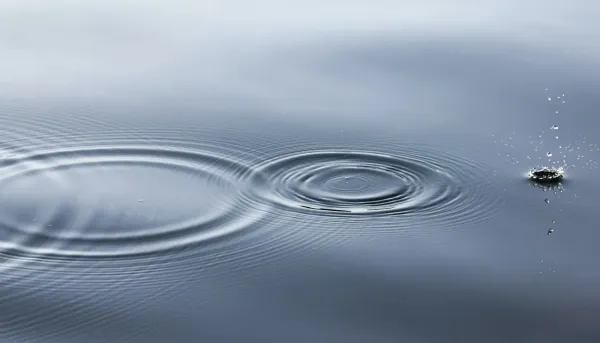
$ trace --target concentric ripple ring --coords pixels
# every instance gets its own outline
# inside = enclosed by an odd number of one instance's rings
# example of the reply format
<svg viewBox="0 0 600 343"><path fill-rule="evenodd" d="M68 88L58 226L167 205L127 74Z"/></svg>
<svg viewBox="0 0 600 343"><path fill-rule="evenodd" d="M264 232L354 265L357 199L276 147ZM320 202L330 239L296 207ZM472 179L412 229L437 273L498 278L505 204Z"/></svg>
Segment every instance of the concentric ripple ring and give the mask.
<svg viewBox="0 0 600 343"><path fill-rule="evenodd" d="M488 172L476 163L436 151L406 148L398 150L398 154L388 154L370 151L354 151L339 149L304 151L288 154L265 161L256 167L251 182L254 186L249 189L254 197L265 203L287 210L307 214L330 216L363 216L367 218L374 216L413 216L433 218L447 222L477 221L490 213L494 203L485 200L481 190L491 185L489 179L481 176Z"/></svg>
<svg viewBox="0 0 600 343"><path fill-rule="evenodd" d="M249 228L265 212L251 210L238 195L243 186L240 176L248 173L248 167L242 163L223 156L191 150L150 147L124 146L53 150L4 159L0 165L0 250L5 253L66 257L80 257L123 256L152 253L179 248L228 236Z"/></svg>

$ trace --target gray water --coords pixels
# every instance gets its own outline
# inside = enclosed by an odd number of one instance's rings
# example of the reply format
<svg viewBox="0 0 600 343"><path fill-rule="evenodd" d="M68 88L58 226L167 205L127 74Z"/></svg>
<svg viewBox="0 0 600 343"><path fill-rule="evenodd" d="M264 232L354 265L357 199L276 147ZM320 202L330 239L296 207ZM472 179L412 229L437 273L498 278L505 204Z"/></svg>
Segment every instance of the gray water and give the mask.
<svg viewBox="0 0 600 343"><path fill-rule="evenodd" d="M193 342L600 342L600 241L598 197L600 78L599 7L595 2L489 1L233 1L7 1L0 8L0 343ZM528 183L527 172L537 166L565 167L565 181L553 187Z"/></svg>

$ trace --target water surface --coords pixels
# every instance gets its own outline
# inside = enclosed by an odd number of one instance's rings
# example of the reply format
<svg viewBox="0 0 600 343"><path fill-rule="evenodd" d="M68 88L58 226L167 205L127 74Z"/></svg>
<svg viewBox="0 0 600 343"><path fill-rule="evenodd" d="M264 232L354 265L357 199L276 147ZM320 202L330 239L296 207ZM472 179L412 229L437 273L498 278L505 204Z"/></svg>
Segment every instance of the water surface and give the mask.
<svg viewBox="0 0 600 343"><path fill-rule="evenodd" d="M0 6L0 37L4 58L0 70L0 339L4 342L427 342L600 342L600 285L598 213L600 142L596 133L599 82L596 4L583 0L567 4L462 1L458 3L348 2L332 1L281 4L274 2L93 2L89 4L9 1ZM525 176L530 168L545 165L566 167L564 183L554 188L529 183Z"/></svg>

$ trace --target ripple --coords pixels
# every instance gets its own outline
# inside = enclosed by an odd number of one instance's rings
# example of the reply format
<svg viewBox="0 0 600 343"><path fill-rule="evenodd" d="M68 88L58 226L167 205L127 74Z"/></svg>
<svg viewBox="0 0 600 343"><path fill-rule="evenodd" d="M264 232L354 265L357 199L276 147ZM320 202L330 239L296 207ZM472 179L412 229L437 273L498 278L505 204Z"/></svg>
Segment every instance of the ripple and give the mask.
<svg viewBox="0 0 600 343"><path fill-rule="evenodd" d="M0 224L2 228L0 248L5 254L31 254L48 256L80 257L123 256L152 253L179 248L225 237L243 231L259 220L264 211L254 211L243 203L239 193L244 186L239 176L249 173L247 165L231 158L192 150L147 147L124 146L56 150L19 155L4 159L0 167Z"/></svg>
<svg viewBox="0 0 600 343"><path fill-rule="evenodd" d="M459 223L472 222L484 219L493 213L496 198L484 193L492 188L489 171L477 163L434 150L406 146L399 147L396 154L387 154L371 151L336 149L301 151L278 156L264 161L255 168L250 183L254 186L247 189L252 193L247 196L278 208L298 213L325 216L348 216L369 218L387 216L410 218L414 217L435 219L447 223Z"/></svg>
<svg viewBox="0 0 600 343"><path fill-rule="evenodd" d="M423 226L424 219L435 219L438 224L451 224L482 220L493 214L494 192L489 170L477 163L410 143L398 143L395 137L376 142L373 135L348 139L343 135L317 134L271 129L254 132L245 120L238 128L229 122L213 128L207 122L184 122L180 125L132 122L92 120L91 116L73 112L66 121L60 116L38 116L42 121L21 119L16 115L5 119L6 126L0 130L0 209L1 302L11 309L3 319L12 332L89 335L90 329L128 320L142 313L149 305L168 304L171 299L193 289L204 302L221 297L223 288L271 281L273 277L283 278L323 263L315 252L333 251L353 238L394 232L421 232L428 237L442 229L457 230L458 225Z"/></svg>
<svg viewBox="0 0 600 343"><path fill-rule="evenodd" d="M3 260L1 284L12 288L9 297L19 297L24 292L40 292L36 285L55 283L55 288L72 279L71 288L105 287L117 280L164 293L171 277L190 281L232 274L239 278L260 278L263 273L272 273L279 260L294 261L294 270L319 261L305 258L317 251L345 244L358 237L391 233L417 233L429 236L442 230L457 231L461 226L443 225L479 221L491 217L496 199L490 171L478 163L411 142L400 142L394 137L348 134L269 129L265 130L229 122L194 124L187 122L159 126L152 122L86 122L87 116L72 115L78 122L70 126L49 120L41 127L33 120L25 122L14 115L10 130L1 133L7 137L0 145L0 203L0 256ZM444 193L434 187L435 180L449 183ZM425 226L423 219L435 219L438 226ZM277 275L294 272L277 267Z"/></svg>

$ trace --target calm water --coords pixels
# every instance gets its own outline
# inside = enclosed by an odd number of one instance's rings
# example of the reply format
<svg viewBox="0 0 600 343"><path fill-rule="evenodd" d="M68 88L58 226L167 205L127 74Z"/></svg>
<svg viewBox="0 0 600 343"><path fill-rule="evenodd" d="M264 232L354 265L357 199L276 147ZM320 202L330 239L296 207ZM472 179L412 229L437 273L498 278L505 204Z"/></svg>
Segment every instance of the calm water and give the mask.
<svg viewBox="0 0 600 343"><path fill-rule="evenodd" d="M145 1L45 2L8 0L0 4L0 248L0 341L4 343L202 342L600 342L600 215L598 205L600 76L599 5L583 0L558 5L539 1L475 2L327 1L323 2ZM557 187L540 187L526 181L529 168L546 165L566 168L565 181Z"/></svg>

